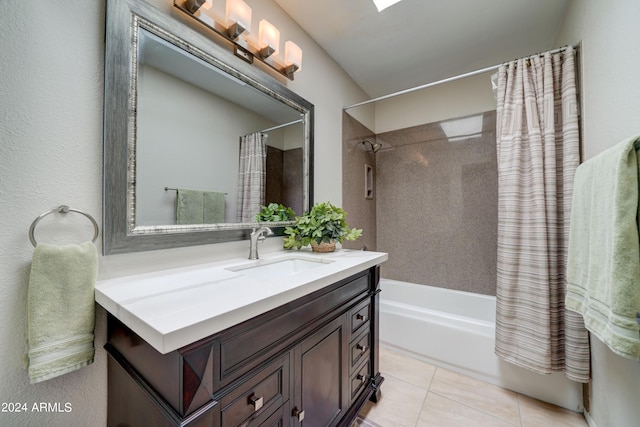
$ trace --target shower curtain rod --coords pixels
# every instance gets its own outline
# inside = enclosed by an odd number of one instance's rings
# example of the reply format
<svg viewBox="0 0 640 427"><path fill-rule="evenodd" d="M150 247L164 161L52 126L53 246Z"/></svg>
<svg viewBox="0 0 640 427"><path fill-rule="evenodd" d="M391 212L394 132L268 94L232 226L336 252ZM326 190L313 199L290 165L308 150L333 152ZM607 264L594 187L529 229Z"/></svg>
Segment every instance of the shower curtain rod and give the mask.
<svg viewBox="0 0 640 427"><path fill-rule="evenodd" d="M295 124L299 123L304 122L304 119L299 119L291 122L286 123L269 128L268 128L261 131L259 132L264 133L275 130L285 127Z"/></svg>
<svg viewBox="0 0 640 427"><path fill-rule="evenodd" d="M463 74L447 78L437 81L425 84L393 93L385 95L365 101L354 104L343 108L345 111L349 109L372 103L419 90L465 78L495 70L504 64L509 63L507 62L495 65ZM550 54L558 53L566 49L569 46L564 46L549 51ZM546 53L547 52L543 52L527 56L530 57ZM576 49L575 45L573 49Z"/></svg>

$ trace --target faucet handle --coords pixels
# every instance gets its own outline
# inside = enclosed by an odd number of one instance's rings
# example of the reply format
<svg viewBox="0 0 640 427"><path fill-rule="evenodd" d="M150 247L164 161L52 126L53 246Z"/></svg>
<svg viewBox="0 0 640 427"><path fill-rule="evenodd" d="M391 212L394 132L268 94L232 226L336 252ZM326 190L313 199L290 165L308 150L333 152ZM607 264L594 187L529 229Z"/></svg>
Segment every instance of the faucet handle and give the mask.
<svg viewBox="0 0 640 427"><path fill-rule="evenodd" d="M258 239L261 242L265 240L267 235L272 235L275 233L268 227L262 227L258 232L260 233Z"/></svg>
<svg viewBox="0 0 640 427"><path fill-rule="evenodd" d="M268 235L273 235L274 233L271 229L271 228L265 226L261 226L257 231L254 232L258 233L260 239L263 240L264 240L265 236Z"/></svg>

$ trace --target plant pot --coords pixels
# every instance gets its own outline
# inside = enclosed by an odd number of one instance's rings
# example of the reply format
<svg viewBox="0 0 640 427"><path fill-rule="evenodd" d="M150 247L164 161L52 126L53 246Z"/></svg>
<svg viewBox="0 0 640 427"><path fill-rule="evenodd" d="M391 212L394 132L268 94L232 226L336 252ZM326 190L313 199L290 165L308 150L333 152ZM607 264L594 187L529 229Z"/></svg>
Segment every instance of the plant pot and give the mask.
<svg viewBox="0 0 640 427"><path fill-rule="evenodd" d="M333 239L329 243L325 242L324 241L319 244L315 242L311 244L312 250L314 252L323 253L334 252L336 248L336 243Z"/></svg>

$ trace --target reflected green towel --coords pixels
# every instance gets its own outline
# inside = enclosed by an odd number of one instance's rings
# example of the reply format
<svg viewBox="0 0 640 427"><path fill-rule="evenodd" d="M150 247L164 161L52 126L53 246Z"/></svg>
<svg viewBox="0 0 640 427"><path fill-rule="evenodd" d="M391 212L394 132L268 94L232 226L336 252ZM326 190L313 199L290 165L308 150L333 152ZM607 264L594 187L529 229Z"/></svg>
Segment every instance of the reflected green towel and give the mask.
<svg viewBox="0 0 640 427"><path fill-rule="evenodd" d="M204 200L202 191L182 188L177 189L177 198L176 221L177 224L203 224Z"/></svg>
<svg viewBox="0 0 640 427"><path fill-rule="evenodd" d="M97 250L93 243L87 242L80 245L57 246L44 243L37 244L33 257L29 281L27 315L28 373L31 384L59 376L91 364L94 357L94 332L95 318L94 287L97 276L98 262Z"/></svg>
<svg viewBox="0 0 640 427"><path fill-rule="evenodd" d="M208 191L179 188L177 194L176 224L199 224L224 223L225 199L223 193Z"/></svg>
<svg viewBox="0 0 640 427"><path fill-rule="evenodd" d="M205 224L220 223L224 223L225 201L225 197L223 193L207 191L203 192L204 205L203 210L203 221Z"/></svg>
<svg viewBox="0 0 640 427"><path fill-rule="evenodd" d="M640 327L636 320L636 315L640 310L640 243L637 218L639 205L639 161L640 137L632 137L605 151L579 166L575 175L568 258L566 308L583 315L587 329L617 354L632 359L640 359Z"/></svg>

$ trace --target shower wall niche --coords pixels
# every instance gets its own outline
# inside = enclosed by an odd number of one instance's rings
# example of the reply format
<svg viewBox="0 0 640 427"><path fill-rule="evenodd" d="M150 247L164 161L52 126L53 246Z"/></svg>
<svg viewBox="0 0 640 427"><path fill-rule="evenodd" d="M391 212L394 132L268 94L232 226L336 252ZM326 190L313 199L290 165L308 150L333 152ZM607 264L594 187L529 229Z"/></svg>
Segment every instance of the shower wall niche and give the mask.
<svg viewBox="0 0 640 427"><path fill-rule="evenodd" d="M490 295L495 295L496 281L497 214L497 169L495 139L495 110L484 113L392 131L375 135L375 140L384 147L375 154L366 154L374 159L375 192L374 197L376 250L389 253L389 259L382 268L382 277L409 282ZM367 202L360 191L350 191L355 175L348 170L356 168L359 176L364 166L357 165L368 158L358 160L360 153L346 153L343 147L343 206L362 206ZM349 145L346 137L343 145Z"/></svg>

